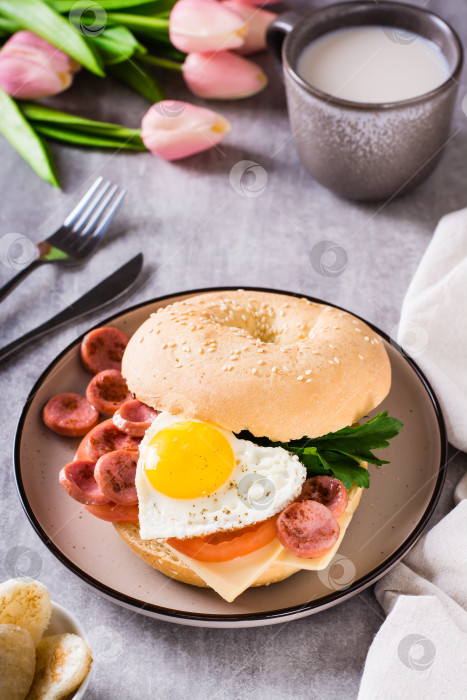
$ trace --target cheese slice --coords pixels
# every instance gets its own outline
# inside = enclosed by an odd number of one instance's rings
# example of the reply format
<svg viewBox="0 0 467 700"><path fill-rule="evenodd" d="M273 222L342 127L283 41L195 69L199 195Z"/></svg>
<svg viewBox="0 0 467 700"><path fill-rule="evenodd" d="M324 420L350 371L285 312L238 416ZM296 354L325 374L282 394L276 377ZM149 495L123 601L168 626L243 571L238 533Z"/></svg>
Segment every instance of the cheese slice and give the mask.
<svg viewBox="0 0 467 700"><path fill-rule="evenodd" d="M202 562L185 555L167 545L174 555L188 565L192 571L198 575L209 586L228 602L231 602L252 584L258 577L276 558L283 548L278 539L274 539L271 543L254 552L230 561L222 562Z"/></svg>

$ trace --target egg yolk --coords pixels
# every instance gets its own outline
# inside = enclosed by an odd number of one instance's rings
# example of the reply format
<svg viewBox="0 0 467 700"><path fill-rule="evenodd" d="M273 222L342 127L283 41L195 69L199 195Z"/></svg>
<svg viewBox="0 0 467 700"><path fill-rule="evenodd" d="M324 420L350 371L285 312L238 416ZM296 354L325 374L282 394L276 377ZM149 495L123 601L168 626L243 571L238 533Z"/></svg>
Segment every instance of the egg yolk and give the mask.
<svg viewBox="0 0 467 700"><path fill-rule="evenodd" d="M145 464L146 476L155 490L172 498L186 499L199 497L210 494L220 487L229 477L234 467L234 458L232 449L227 439L215 428L208 424L191 421L182 421L162 430L155 435L150 442Z"/></svg>

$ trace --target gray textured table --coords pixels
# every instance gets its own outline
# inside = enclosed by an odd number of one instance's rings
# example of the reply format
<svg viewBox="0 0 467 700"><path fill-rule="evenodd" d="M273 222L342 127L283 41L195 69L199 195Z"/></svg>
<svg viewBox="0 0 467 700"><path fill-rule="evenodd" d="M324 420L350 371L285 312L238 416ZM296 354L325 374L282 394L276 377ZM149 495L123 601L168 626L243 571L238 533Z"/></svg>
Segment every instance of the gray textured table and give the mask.
<svg viewBox="0 0 467 700"><path fill-rule="evenodd" d="M396 325L405 291L441 215L467 205L467 117L460 106L467 88L464 74L453 126L453 137L436 172L417 191L385 205L355 204L340 200L312 181L302 169L291 142L281 86L267 57L261 58L272 84L259 96L243 101L218 104L214 107L231 119L234 131L219 148L176 164L162 163L148 154L111 154L54 147L63 189L55 191L38 179L4 141L0 140L0 179L2 196L0 236L15 231L38 241L50 233L98 173L110 177L128 189L127 200L106 242L84 268L65 271L54 265L37 270L2 306L1 336L3 344L54 314L138 251L144 251L147 273L125 306L178 290L220 285L253 285L273 287L314 295L349 308L391 333ZM368 646L384 618L371 589L324 613L286 624L249 630L215 630L183 627L138 616L103 599L60 564L36 537L23 512L15 490L11 453L18 416L32 384L56 354L84 330L120 307L116 306L54 334L1 369L2 416L0 433L3 450L0 477L0 580L27 570L28 557L17 559L15 546L31 550L37 575L50 589L54 599L75 612L94 641L94 675L88 695L90 700L165 698L220 699L355 698ZM78 76L74 87L53 103L88 116L137 126L148 105L125 89L83 74ZM228 180L231 168L242 159L257 162L267 173L267 187L259 197L244 197L235 192ZM347 260L341 275L330 277L316 272L310 261L310 252L321 240L330 240L345 249ZM456 455L448 465L446 485L432 522L441 518L453 505L452 492L467 463L466 455ZM421 4L441 13L467 40L467 14L460 0L434 0ZM169 97L189 98L179 77L167 91ZM12 273L0 264L0 284Z"/></svg>

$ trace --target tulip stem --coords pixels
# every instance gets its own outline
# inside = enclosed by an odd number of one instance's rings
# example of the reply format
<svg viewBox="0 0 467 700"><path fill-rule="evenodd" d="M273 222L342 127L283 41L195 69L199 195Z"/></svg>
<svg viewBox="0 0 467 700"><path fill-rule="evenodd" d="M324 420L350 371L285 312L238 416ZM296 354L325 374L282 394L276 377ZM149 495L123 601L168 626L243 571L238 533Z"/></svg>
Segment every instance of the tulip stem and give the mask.
<svg viewBox="0 0 467 700"><path fill-rule="evenodd" d="M170 70L181 72L182 70L182 64L179 62L147 54L139 56L139 60L156 66Z"/></svg>

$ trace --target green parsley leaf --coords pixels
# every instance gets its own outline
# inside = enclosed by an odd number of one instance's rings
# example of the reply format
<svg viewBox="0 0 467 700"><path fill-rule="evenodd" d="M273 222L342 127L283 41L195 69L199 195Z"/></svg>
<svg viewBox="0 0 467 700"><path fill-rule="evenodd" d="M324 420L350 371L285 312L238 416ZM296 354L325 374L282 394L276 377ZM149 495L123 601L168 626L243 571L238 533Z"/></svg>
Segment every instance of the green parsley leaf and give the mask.
<svg viewBox="0 0 467 700"><path fill-rule="evenodd" d="M373 454L372 449L383 449L389 446L389 440L396 436L404 425L398 419L388 416L388 411L383 411L364 424L348 427L332 433L316 438L304 438L286 443L273 442L265 438L256 438L246 431L241 432L239 438L250 440L262 446L279 446L298 456L300 460L307 470L308 477L315 475L325 475L334 476L342 481L346 488L351 488L353 481L358 487L368 488L370 479L368 470L359 465L361 461L380 466L389 463Z"/></svg>

